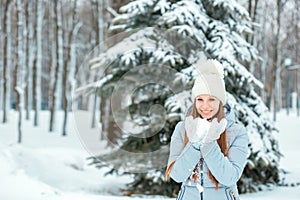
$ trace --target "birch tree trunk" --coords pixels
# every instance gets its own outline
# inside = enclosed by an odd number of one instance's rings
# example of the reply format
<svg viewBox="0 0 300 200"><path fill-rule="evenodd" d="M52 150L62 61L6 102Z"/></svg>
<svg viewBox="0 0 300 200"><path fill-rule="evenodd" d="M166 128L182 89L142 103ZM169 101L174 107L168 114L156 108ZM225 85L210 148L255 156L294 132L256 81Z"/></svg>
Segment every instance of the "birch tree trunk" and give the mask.
<svg viewBox="0 0 300 200"><path fill-rule="evenodd" d="M88 69L86 72L86 73L77 74L78 77L81 81L81 83L79 84L84 85L90 83L95 80L94 78L89 71ZM91 100L90 95L88 95L84 97L81 97L80 103L78 105L80 109L85 110L89 110L89 109L92 104L93 107L93 103ZM96 45L95 34L93 31L90 31L87 36L89 39L88 38L90 48L89 49L95 48ZM94 14L94 12L95 12L93 8L95 6L92 6L91 13L91 21L94 22L96 21ZM93 3L94 0L90 1ZM88 67L87 65L86 67Z"/></svg>
<svg viewBox="0 0 300 200"><path fill-rule="evenodd" d="M35 76L34 83L34 90L33 94L34 101L33 99L34 107L34 126L38 126L39 124L39 118L41 107L41 90L42 66L42 35L43 15L43 1L41 0L37 0L36 5L36 17L37 21L36 22L36 30L35 28L36 34L36 61L34 67L34 78Z"/></svg>
<svg viewBox="0 0 300 200"><path fill-rule="evenodd" d="M103 5L103 0L96 0L96 9L97 17L96 36L96 44L99 45L99 48L103 48L104 32L104 24ZM102 113L99 105L101 104L101 99L95 91L94 96L94 101L92 119L91 127L94 128L96 127L96 123L100 123L101 119L101 113ZM103 139L103 137L100 137L100 139ZM100 49L99 49L100 51L102 50Z"/></svg>
<svg viewBox="0 0 300 200"><path fill-rule="evenodd" d="M30 113L32 106L32 93L33 95L32 86L33 76L32 74L33 64L35 56L34 35L34 17L35 19L34 13L33 4L32 0L27 2L26 15L27 27L28 32L27 37L27 43L26 50L27 54L26 61L26 83L25 98L26 118L28 120L30 120Z"/></svg>
<svg viewBox="0 0 300 200"><path fill-rule="evenodd" d="M50 4L49 12L50 12L49 17L50 27L51 27L49 30L49 38L50 54L50 58L49 77L49 86L48 95L49 109L50 111L53 107L54 86L55 78L55 69L57 61L56 52L56 42L52 42L55 41L56 41L56 27L55 6L53 5L53 1L51 1Z"/></svg>
<svg viewBox="0 0 300 200"><path fill-rule="evenodd" d="M258 6L259 0L254 0L253 4L252 1L253 0L249 0L248 3L248 11L250 15L252 22L257 23L258 23L258 17L257 15L258 11ZM249 43L255 47L257 47L257 29L256 27L252 25L253 34L249 35L248 34L247 40ZM250 73L255 74L255 63L250 61L249 68Z"/></svg>
<svg viewBox="0 0 300 200"><path fill-rule="evenodd" d="M259 69L260 73L259 78L266 87L267 83L266 72L268 58L269 56L267 49L268 44L267 43L266 38L264 33L266 33L266 24L268 17L266 14L262 14L262 23L261 21L262 27L260 31L259 32L258 47L259 52L263 52L262 55L263 60L262 58L261 64ZM262 98L265 103L267 99L267 97L265 89L267 88L264 88L260 89L260 95ZM267 13L269 6L268 4L264 2L264 6L262 6L263 8L262 13Z"/></svg>
<svg viewBox="0 0 300 200"><path fill-rule="evenodd" d="M22 143L22 123L24 100L24 63L25 65L24 58L24 49L23 42L24 36L23 38L24 32L24 28L23 24L24 20L23 9L23 5L22 0L17 0L17 52L17 63L15 71L15 80L16 86L15 84L16 98L16 103L18 114L18 143Z"/></svg>
<svg viewBox="0 0 300 200"><path fill-rule="evenodd" d="M279 99L281 92L281 86L280 82L281 82L280 78L281 64L281 44L280 40L281 28L281 12L283 8L283 4L282 0L277 0L277 19L276 17L277 25L275 39L275 49L274 53L275 69L273 73L276 73L272 76L274 77L274 81L273 98L274 105L273 103L273 120L276 121L277 119L276 115L278 110L278 105L280 104Z"/></svg>
<svg viewBox="0 0 300 200"><path fill-rule="evenodd" d="M64 113L63 126L62 135L65 136L67 135L67 128L68 114L70 107L70 102L72 86L74 84L74 80L76 63L76 43L75 45L76 36L78 32L81 25L78 21L77 8L77 0L73 0L73 9L71 21L71 29L69 30L68 37L67 54L66 64L65 64L63 76L64 98Z"/></svg>
<svg viewBox="0 0 300 200"><path fill-rule="evenodd" d="M4 13L4 9L3 6L5 5L0 4L0 14L1 12L0 17L0 103L3 98L3 64L4 66L3 62L4 58L3 60L3 55L4 51L3 44L4 43L3 40L4 39L3 28L2 24L3 22L3 17L4 17L2 13ZM0 104L0 111L4 110L2 108L3 104Z"/></svg>
<svg viewBox="0 0 300 200"><path fill-rule="evenodd" d="M26 96L26 86L27 88L26 81L26 71L27 65L26 67L27 59L27 49L26 51L28 41L27 38L28 33L27 28L27 24L26 11L28 2L23 2L22 0L22 5L23 23L23 36L22 34L23 39L22 43L23 47L23 55L22 57L23 61L22 61L24 66L23 67L23 81L25 82L21 84L24 85L23 97L24 103L23 108L24 106L25 115L26 117L26 110L28 103L27 105Z"/></svg>
<svg viewBox="0 0 300 200"><path fill-rule="evenodd" d="M53 90L52 102L52 106L50 109L50 125L49 130L50 132L54 131L56 124L55 126L56 120L56 113L57 107L61 98L60 99L61 91L62 72L63 66L63 38L62 21L61 4L60 0L56 0L54 1L55 11L56 32L56 56L57 60L55 68L55 78Z"/></svg>
<svg viewBox="0 0 300 200"><path fill-rule="evenodd" d="M296 38L296 42L299 44L300 42L299 27L300 13L300 5L299 0L295 0L296 10L296 23L294 24L297 24L295 29ZM297 109L297 115L299 118L300 114L300 106L299 85L298 87L299 81L299 72L298 74L299 69L297 69L296 72L296 82L297 100L297 104L298 108ZM296 57L295 55L296 59L295 61L297 64L300 63L299 54L299 45L297 45L296 46L295 51Z"/></svg>
<svg viewBox="0 0 300 200"><path fill-rule="evenodd" d="M101 139L107 139L108 141L107 145L113 145L110 143L114 143L119 134L119 130L117 126L116 127L112 119L112 114L110 102L110 98L103 96L101 96L100 108L101 116L100 116L102 128ZM107 29L110 18L108 12L105 12L104 18L105 24L103 24L103 33L104 41L108 36ZM110 8L110 1L106 0L102 0L104 1L104 7L106 8ZM113 5L114 9L117 9L122 5L117 3L118 4Z"/></svg>
<svg viewBox="0 0 300 200"><path fill-rule="evenodd" d="M10 79L11 58L11 1L7 0L5 4L4 12L3 25L4 40L3 49L4 50L3 57L3 118L2 122L6 124L9 120L9 116L8 113L10 109L11 102L10 101L10 86L11 88Z"/></svg>

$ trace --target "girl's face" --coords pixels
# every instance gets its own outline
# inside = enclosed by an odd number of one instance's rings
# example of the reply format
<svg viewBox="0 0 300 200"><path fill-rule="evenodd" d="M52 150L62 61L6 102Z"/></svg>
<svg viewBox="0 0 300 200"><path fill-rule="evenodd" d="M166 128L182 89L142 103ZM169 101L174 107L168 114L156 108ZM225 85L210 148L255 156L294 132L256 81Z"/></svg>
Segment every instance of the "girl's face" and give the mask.
<svg viewBox="0 0 300 200"><path fill-rule="evenodd" d="M205 119L209 119L216 115L219 109L220 99L219 101L216 97L205 94L201 94L195 98L196 107L198 112L201 116L201 117Z"/></svg>

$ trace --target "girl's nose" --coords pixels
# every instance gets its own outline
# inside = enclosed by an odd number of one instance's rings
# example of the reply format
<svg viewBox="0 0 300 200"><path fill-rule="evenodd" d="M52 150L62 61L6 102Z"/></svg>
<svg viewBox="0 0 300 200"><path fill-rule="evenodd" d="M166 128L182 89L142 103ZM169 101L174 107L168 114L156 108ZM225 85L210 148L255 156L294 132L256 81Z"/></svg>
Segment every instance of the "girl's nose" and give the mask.
<svg viewBox="0 0 300 200"><path fill-rule="evenodd" d="M203 101L202 107L204 108L209 107L210 107L210 105L209 101Z"/></svg>

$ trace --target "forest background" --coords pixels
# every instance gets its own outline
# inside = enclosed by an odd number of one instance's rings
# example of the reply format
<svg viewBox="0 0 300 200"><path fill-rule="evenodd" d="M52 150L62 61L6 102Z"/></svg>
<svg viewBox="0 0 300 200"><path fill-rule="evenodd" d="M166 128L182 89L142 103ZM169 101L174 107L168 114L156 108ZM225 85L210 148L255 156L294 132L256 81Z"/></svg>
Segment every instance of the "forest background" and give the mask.
<svg viewBox="0 0 300 200"><path fill-rule="evenodd" d="M88 55L107 40L113 44L118 42L118 38L112 36L118 33L110 28L112 20L119 16L119 8L130 1L126 1L90 0L92 1L68 0L45 1L39 0L26 1L18 0L14 1L6 0L1 0L0 6L0 81L1 122L8 123L10 119L9 110L16 109L19 113L18 133L17 141L22 144L22 126L24 117L28 120L32 120L34 126L40 126L40 110L49 110L49 132L59 130L64 137L68 135L67 123L71 109L72 91L77 87L76 82L78 77L87 83L98 79L98 75L88 70L80 70L87 62ZM252 33L241 35L245 40L256 49L260 59L249 61L244 61L243 65L262 83L255 86L255 90L269 110L273 113L272 120L276 122L276 113L283 108L297 109L299 116L299 70L300 66L299 55L299 35L300 3L296 0L285 0L269 1L249 0L247 1L237 1L248 11L251 22ZM95 106L91 126L95 127L99 121L109 117L105 115L108 105L102 101L100 107ZM96 104L97 100L90 98L82 98L79 108L83 110ZM108 138L116 137L114 123L110 123L106 126L103 126ZM64 119L62 124L56 124L56 110L64 110ZM104 113L101 117L97 117L98 108L100 113ZM80 85L86 85L82 81ZM225 3L230 1L220 1Z"/></svg>

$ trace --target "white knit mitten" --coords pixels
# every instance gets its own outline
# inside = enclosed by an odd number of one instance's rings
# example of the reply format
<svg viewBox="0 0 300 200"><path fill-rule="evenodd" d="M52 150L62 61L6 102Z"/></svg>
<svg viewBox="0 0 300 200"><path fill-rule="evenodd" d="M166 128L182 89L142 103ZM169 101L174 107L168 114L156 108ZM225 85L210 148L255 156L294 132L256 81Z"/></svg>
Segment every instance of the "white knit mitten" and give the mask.
<svg viewBox="0 0 300 200"><path fill-rule="evenodd" d="M194 119L192 116L190 116L185 119L185 128L187 135L188 138L191 143L196 143L200 144L200 143L203 139L207 135L211 125L211 123L205 119L202 119L198 117Z"/></svg>
<svg viewBox="0 0 300 200"><path fill-rule="evenodd" d="M203 141L203 143L208 143L217 140L224 131L227 125L227 121L224 117L219 123L217 120L217 118L214 118L211 123L211 125L208 131L208 133L205 137Z"/></svg>

